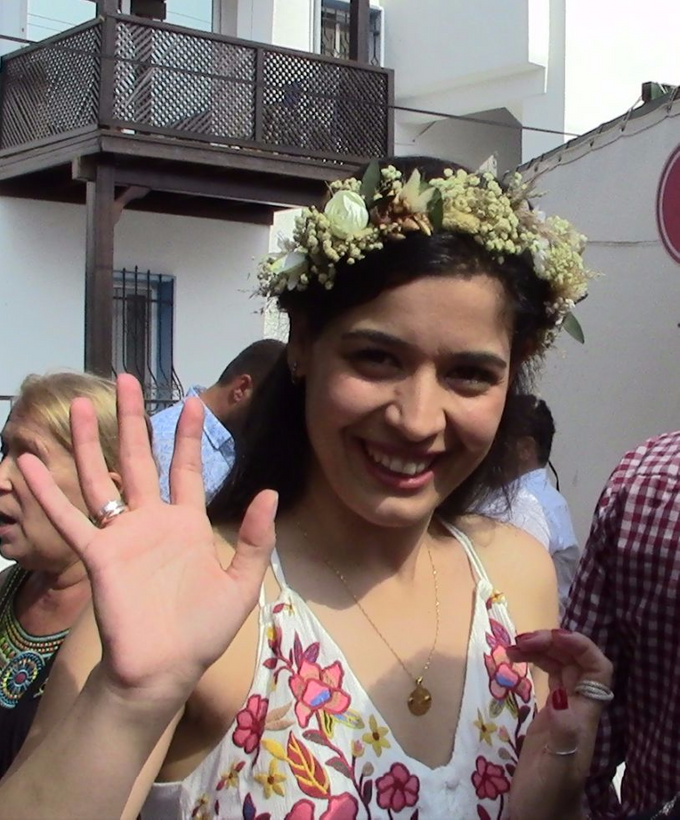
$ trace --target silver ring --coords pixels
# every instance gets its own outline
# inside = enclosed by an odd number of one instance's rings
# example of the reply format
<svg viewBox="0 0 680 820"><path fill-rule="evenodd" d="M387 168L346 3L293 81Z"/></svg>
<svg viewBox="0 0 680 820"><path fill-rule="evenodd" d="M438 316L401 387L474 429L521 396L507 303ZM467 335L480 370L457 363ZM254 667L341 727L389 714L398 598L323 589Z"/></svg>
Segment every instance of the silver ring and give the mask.
<svg viewBox="0 0 680 820"><path fill-rule="evenodd" d="M547 743L544 747L544 751L552 755L562 757L572 756L576 754L578 750L578 745L573 748L574 749L563 751L559 751L553 750Z"/></svg>
<svg viewBox="0 0 680 820"><path fill-rule="evenodd" d="M94 517L94 524L99 528L104 528L114 519L121 514L129 510L127 506L121 499L116 499L106 502Z"/></svg>
<svg viewBox="0 0 680 820"><path fill-rule="evenodd" d="M581 680L575 687L575 692L586 698L605 703L611 702L614 698L614 693L609 687L596 681L588 680Z"/></svg>

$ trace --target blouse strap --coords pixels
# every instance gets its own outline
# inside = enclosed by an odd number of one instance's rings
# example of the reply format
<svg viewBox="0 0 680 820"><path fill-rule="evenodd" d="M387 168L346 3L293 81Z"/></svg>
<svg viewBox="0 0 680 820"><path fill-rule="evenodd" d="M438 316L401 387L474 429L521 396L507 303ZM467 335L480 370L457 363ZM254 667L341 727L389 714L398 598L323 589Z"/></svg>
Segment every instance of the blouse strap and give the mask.
<svg viewBox="0 0 680 820"><path fill-rule="evenodd" d="M270 560L271 567L275 578L281 589L287 588L287 586L281 563L277 550L275 548L272 552Z"/></svg>
<svg viewBox="0 0 680 820"><path fill-rule="evenodd" d="M449 522L443 519L439 519L441 523L453 537L457 539L462 544L468 559L478 578L483 580L490 584L491 583L483 564L478 556L471 540L466 534Z"/></svg>
<svg viewBox="0 0 680 820"><path fill-rule="evenodd" d="M287 587L281 563L276 549L274 549L271 554L270 559L270 565L275 578L279 586L282 590ZM265 585L263 582L260 588L259 601L260 610L267 604L266 598Z"/></svg>

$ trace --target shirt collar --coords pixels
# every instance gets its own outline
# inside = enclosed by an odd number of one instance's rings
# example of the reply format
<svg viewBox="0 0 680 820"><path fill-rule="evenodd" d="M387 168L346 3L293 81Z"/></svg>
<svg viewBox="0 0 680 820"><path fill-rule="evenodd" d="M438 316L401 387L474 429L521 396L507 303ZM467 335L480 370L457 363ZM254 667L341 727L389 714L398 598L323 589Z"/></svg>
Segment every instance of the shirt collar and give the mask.
<svg viewBox="0 0 680 820"><path fill-rule="evenodd" d="M231 449L233 438L229 431L219 420L206 404L204 404L204 421L203 430L204 434L208 439L215 450ZM187 392L185 397L195 396L200 398L201 393L206 389L201 386L196 385L190 387Z"/></svg>

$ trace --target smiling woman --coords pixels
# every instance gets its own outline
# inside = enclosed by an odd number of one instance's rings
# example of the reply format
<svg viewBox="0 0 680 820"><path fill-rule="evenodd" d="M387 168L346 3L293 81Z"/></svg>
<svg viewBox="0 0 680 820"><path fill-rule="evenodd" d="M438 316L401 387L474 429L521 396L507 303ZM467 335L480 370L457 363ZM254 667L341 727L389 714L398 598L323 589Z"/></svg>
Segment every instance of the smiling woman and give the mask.
<svg viewBox="0 0 680 820"><path fill-rule="evenodd" d="M180 420L170 478L172 504L162 504L144 427L140 385L123 376L118 384L122 467L129 509L99 530L61 496L41 464L27 453L18 460L29 485L89 570L96 616L84 617L63 646L31 735L0 790L0 799L14 817L54 817L54 804L34 796L60 792L59 817L87 815L146 819L234 817L318 820L473 818L580 819L583 786L611 670L606 660L587 638L558 630L556 585L550 557L539 544L518 531L468 512L512 467L507 397L528 385L533 368L586 287L581 238L569 225L533 212L518 178L504 188L492 177L431 160L413 158L370 165L362 178L333 182L326 206L303 211L291 241L259 267L261 292L276 299L292 322L287 350L254 395L238 440L236 466L205 514L200 471L201 404L188 399ZM92 410L78 403L72 407L80 481L92 514L116 491L99 454ZM104 735L107 739L106 772L94 763Z"/></svg>

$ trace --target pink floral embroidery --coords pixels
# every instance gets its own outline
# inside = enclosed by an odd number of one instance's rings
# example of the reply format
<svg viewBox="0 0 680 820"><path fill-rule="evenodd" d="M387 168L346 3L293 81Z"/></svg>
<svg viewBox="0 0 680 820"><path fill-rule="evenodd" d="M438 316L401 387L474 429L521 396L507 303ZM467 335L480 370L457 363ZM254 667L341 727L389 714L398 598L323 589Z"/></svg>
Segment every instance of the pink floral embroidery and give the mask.
<svg viewBox="0 0 680 820"><path fill-rule="evenodd" d="M356 820L358 813L358 802L353 796L347 793L344 793L339 795L330 797L326 811L321 815L320 820Z"/></svg>
<svg viewBox="0 0 680 820"><path fill-rule="evenodd" d="M487 642L491 650L491 654L484 654L484 660L489 678L489 688L492 696L499 701L505 700L509 693L514 692L525 702L529 701L533 687L528 677L528 663L512 663L507 655L506 648L511 642L508 632L500 623L490 618L492 633L486 635Z"/></svg>
<svg viewBox="0 0 680 820"><path fill-rule="evenodd" d="M510 783L503 769L499 766L492 763L480 755L476 761L476 770L472 775L472 782L475 787L477 796L481 799L497 800L498 796L508 792L510 789Z"/></svg>
<svg viewBox="0 0 680 820"><path fill-rule="evenodd" d="M358 813L358 802L354 797L347 793L343 793L339 795L330 797L328 803L327 809L320 815L319 820L356 820ZM313 803L306 798L295 803L290 812L286 815L285 820L314 820L315 816L314 814L315 810Z"/></svg>
<svg viewBox="0 0 680 820"><path fill-rule="evenodd" d="M411 807L415 805L418 799L420 783L417 777L411 774L402 763L394 763L388 773L382 776L375 781L378 805L384 809L390 809L397 812L401 811L405 806Z"/></svg>
<svg viewBox="0 0 680 820"><path fill-rule="evenodd" d="M264 731L266 717L268 709L268 699L263 698L259 695L252 695L248 699L245 707L237 714L236 719L237 728L233 731L233 740L235 745L242 748L249 754L258 748L261 737Z"/></svg>
<svg viewBox="0 0 680 820"><path fill-rule="evenodd" d="M293 806L290 812L286 813L285 820L314 820L314 804L309 800L303 799L296 802Z"/></svg>
<svg viewBox="0 0 680 820"><path fill-rule="evenodd" d="M316 663L311 663L303 658L298 672L291 677L289 683L290 688L296 700L295 713L301 727L306 728L310 718L315 712L323 711L332 714L343 714L349 707L351 700L348 694L343 691L341 687L344 674L341 664L337 661L323 669Z"/></svg>

